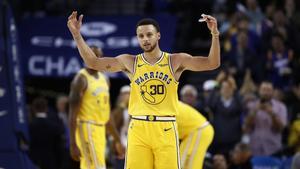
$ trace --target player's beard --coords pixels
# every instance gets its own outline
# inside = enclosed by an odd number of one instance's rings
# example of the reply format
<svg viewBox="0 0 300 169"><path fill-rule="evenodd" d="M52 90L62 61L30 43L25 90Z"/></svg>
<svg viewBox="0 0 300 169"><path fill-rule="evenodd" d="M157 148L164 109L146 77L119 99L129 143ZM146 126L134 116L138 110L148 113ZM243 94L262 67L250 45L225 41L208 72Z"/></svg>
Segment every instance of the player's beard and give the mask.
<svg viewBox="0 0 300 169"><path fill-rule="evenodd" d="M142 48L144 52L151 52L156 48L157 44L156 42L155 44L148 49L143 48L145 47Z"/></svg>

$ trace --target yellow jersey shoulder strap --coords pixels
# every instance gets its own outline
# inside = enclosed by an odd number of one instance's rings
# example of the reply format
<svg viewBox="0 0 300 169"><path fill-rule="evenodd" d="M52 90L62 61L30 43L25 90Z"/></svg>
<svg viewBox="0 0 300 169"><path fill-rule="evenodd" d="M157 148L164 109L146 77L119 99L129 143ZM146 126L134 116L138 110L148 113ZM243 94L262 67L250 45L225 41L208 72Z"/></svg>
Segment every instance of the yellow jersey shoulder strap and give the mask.
<svg viewBox="0 0 300 169"><path fill-rule="evenodd" d="M127 75L130 79L131 81L132 77L134 77L134 76L136 72L138 61L139 60L141 56L140 55L142 54L137 54L134 59L133 72L132 74L127 74Z"/></svg>
<svg viewBox="0 0 300 169"><path fill-rule="evenodd" d="M88 75L89 77L89 75L86 69L84 68L82 69L80 69L78 73L79 74L80 74L86 77L86 79Z"/></svg>

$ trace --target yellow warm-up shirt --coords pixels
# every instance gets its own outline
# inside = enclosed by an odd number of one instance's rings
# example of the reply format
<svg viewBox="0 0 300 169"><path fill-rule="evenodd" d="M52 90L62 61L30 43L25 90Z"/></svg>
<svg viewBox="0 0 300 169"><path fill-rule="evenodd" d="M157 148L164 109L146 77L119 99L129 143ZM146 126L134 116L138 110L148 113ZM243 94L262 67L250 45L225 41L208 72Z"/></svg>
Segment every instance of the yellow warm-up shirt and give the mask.
<svg viewBox="0 0 300 169"><path fill-rule="evenodd" d="M79 120L90 121L101 124L105 124L109 119L110 111L109 87L105 75L99 72L98 73L98 78L96 78L88 73L86 69L82 69L78 72L82 75L87 79L87 87L83 95L82 99L79 113L77 117Z"/></svg>
<svg viewBox="0 0 300 169"><path fill-rule="evenodd" d="M207 120L202 114L192 107L187 104L183 103L184 102L179 101L178 110L178 114L176 119L177 121L179 135L179 139L181 139L188 135L191 132L202 126L203 124L207 122Z"/></svg>
<svg viewBox="0 0 300 169"><path fill-rule="evenodd" d="M142 53L137 55L135 59L135 71L131 79L131 89L129 105L129 115L145 115L168 116L175 116L177 113L178 98L177 93L178 83L175 78L172 71L170 59L170 55L168 53L162 52L160 59L153 65L146 61Z"/></svg>

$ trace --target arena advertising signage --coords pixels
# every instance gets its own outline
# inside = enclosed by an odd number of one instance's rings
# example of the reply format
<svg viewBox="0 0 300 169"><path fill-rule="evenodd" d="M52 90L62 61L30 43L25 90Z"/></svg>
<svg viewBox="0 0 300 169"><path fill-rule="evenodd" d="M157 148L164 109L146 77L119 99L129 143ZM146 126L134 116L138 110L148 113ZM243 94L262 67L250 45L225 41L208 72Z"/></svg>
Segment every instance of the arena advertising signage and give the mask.
<svg viewBox="0 0 300 169"><path fill-rule="evenodd" d="M20 25L21 48L23 61L25 68L25 75L29 76L58 77L72 77L83 65L83 63L76 48L76 44L72 39L67 27L67 16L60 18L27 18L22 21ZM103 49L105 56L114 56L125 53L134 54L142 52L137 41L135 29L137 22L143 17L137 16L116 16L94 17L88 17L84 16L81 32L88 44L98 46ZM168 15L160 15L152 17L159 22L161 29L162 37L160 41L161 49L167 51L171 52L173 43L176 24L176 20L175 17ZM122 77L121 74L110 74L114 77Z"/></svg>
<svg viewBox="0 0 300 169"><path fill-rule="evenodd" d="M26 139L28 139L27 123L26 114L24 111L24 101L23 82L21 70L20 65L20 61L19 57L17 32L15 22L10 9L7 5L5 11L1 15L1 22L0 27L1 32L0 45L0 53L1 57L0 62L0 122L0 128L1 138L7 138L0 141L0 151L4 149L7 150L18 149L17 145L15 135L21 136Z"/></svg>
<svg viewBox="0 0 300 169"><path fill-rule="evenodd" d="M10 102L15 104L13 107L15 114L15 118L14 116L16 130L25 134L26 137L27 133L27 119L24 110L25 105L24 100L24 96L23 75L21 70L22 70L19 53L19 43L18 38L17 27L14 20L12 12L10 8L9 7L7 11L6 22L7 28L6 30L8 35L6 40L7 46L7 52L9 72L9 77L11 82L10 85L12 93L12 100L14 101Z"/></svg>

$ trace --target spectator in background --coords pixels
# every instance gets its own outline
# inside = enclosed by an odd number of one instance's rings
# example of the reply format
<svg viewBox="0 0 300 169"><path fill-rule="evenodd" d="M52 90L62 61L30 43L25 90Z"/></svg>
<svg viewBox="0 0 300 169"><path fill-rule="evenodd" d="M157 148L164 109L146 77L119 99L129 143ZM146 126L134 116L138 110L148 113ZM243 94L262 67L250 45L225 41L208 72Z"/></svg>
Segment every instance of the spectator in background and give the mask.
<svg viewBox="0 0 300 169"><path fill-rule="evenodd" d="M232 169L252 169L252 162L251 164L252 154L250 148L247 144L243 143L238 143L234 148L232 154L232 161L233 165L229 168Z"/></svg>
<svg viewBox="0 0 300 169"><path fill-rule="evenodd" d="M272 22L268 28L266 29L265 30L263 36L263 41L265 42L270 42L272 39L274 33L280 34L281 38L282 37L284 44L285 42L287 46L294 50L298 50L299 42L299 37L298 32L295 26L290 23L289 21L282 10L279 9L274 11L272 18ZM267 43L263 44L262 45L264 46L265 50L270 48L271 46L270 44L268 47Z"/></svg>
<svg viewBox="0 0 300 169"><path fill-rule="evenodd" d="M222 46L224 53L227 53L231 51L232 50L231 37L235 34L236 34L238 28L237 25L238 25L239 13L236 12L231 15L228 16L228 21L225 20L221 25L220 28L220 33L224 36ZM224 59L223 56L222 59Z"/></svg>
<svg viewBox="0 0 300 169"><path fill-rule="evenodd" d="M298 154L294 154L296 155L293 157L291 169L299 169L300 167L300 153L296 153Z"/></svg>
<svg viewBox="0 0 300 169"><path fill-rule="evenodd" d="M247 116L244 125L244 132L250 135L250 145L253 155L271 155L275 153L280 150L281 150L282 146L281 139L282 141L282 132L284 128L287 124L287 109L285 105L281 102L273 99L273 87L272 83L268 82L262 82L259 88L259 98L253 106L249 111L250 112Z"/></svg>
<svg viewBox="0 0 300 169"><path fill-rule="evenodd" d="M263 21L265 17L260 8L259 5L256 0L246 0L246 9L245 13L250 20L250 29L253 30L259 34L260 30L259 32L261 26L261 22Z"/></svg>
<svg viewBox="0 0 300 169"><path fill-rule="evenodd" d="M185 85L184 85L180 91L180 95L181 101L195 108L199 111L200 111L201 104L202 103L198 102L198 93L197 89L193 85L187 84Z"/></svg>
<svg viewBox="0 0 300 169"><path fill-rule="evenodd" d="M220 154L216 154L215 156L214 154L213 161L213 169L228 169L228 165L225 157L223 156L225 155Z"/></svg>
<svg viewBox="0 0 300 169"><path fill-rule="evenodd" d="M117 129L120 134L122 144L125 146L127 145L127 130L129 123L128 107L130 92L130 86L128 85L126 85L121 87L115 108L112 111L112 113L115 123Z"/></svg>
<svg viewBox="0 0 300 169"><path fill-rule="evenodd" d="M204 87L203 97L201 98L199 97L198 92L196 87L190 84L187 84L182 87L180 91L180 100L185 103L191 106L197 110L198 111L202 113L202 115L209 119L210 119L210 110L208 106L210 99L211 92L213 91L214 86L216 86L216 82L212 81L207 81L206 84L207 85L202 87Z"/></svg>
<svg viewBox="0 0 300 169"><path fill-rule="evenodd" d="M291 0L285 0L285 4L284 4L286 16L288 19L289 23L297 30L298 30L296 36L298 37L295 39L299 39L300 22L299 17L300 19L300 13L299 6L300 8L300 3L299 1ZM300 49L295 49L295 51L299 52ZM297 45L294 46L299 46L299 40Z"/></svg>
<svg viewBox="0 0 300 169"><path fill-rule="evenodd" d="M260 67L261 63L260 64L261 59L259 58L254 50L248 47L249 45L249 39L248 35L246 31L239 31L237 34L237 44L236 48L233 48L226 56L228 60L229 70L231 74L235 77L238 86L241 86L243 79L245 75L246 69L250 69L254 76L255 81L259 81L261 75L261 71Z"/></svg>
<svg viewBox="0 0 300 169"><path fill-rule="evenodd" d="M296 5L294 0L285 0L285 2L284 7L286 16L289 20L290 21L292 20L295 14L296 10Z"/></svg>
<svg viewBox="0 0 300 169"><path fill-rule="evenodd" d="M61 95L56 98L56 107L58 119L56 119L59 125L62 125L64 129L64 138L65 142L64 153L63 168L66 169L72 168L72 169L76 167L77 168L79 168L79 163L76 162L72 160L69 153L70 151L70 145L69 147L70 140L69 136L70 132L68 121L69 117L68 116L68 97L65 95Z"/></svg>
<svg viewBox="0 0 300 169"><path fill-rule="evenodd" d="M252 74L250 69L246 69L244 77L242 86L241 86L239 91L240 95L244 98L247 94L255 94L257 90L257 87L254 82L252 78Z"/></svg>
<svg viewBox="0 0 300 169"><path fill-rule="evenodd" d="M65 126L68 126L68 97L65 95L60 95L62 96L58 96L56 100L56 107L58 116L62 121Z"/></svg>
<svg viewBox="0 0 300 169"><path fill-rule="evenodd" d="M300 86L300 82L298 82L292 86L290 90L286 93L284 100L284 101L288 108L289 112L289 122L294 122L292 121L296 120L300 118Z"/></svg>
<svg viewBox="0 0 300 169"><path fill-rule="evenodd" d="M247 69L245 74L243 83L239 91L240 94L242 98L243 110L243 114L241 119L244 120L246 115L250 112L247 111L256 104L257 97L256 93L257 91L257 87L253 81L251 75L251 73L249 69ZM249 136L244 134L243 134L241 142L245 143L249 143Z"/></svg>
<svg viewBox="0 0 300 169"><path fill-rule="evenodd" d="M265 42L271 42L269 43L262 43L261 45L263 50L262 53L267 53L270 48L272 48L272 38L274 34L279 34L282 38L285 46L299 53L299 41L299 30L295 27L293 22L289 22L289 20L282 10L280 9L276 9L275 5L271 4L267 6L267 11L268 19L266 19L262 26L262 41Z"/></svg>
<svg viewBox="0 0 300 169"><path fill-rule="evenodd" d="M68 97L65 95L60 95L62 96L58 96L56 100L56 107L58 119L58 121L62 123L64 127L66 144L66 148L69 149L69 135L68 118Z"/></svg>
<svg viewBox="0 0 300 169"><path fill-rule="evenodd" d="M33 106L33 112L34 116L29 126L29 132L31 140L30 145L30 149L29 153L32 160L39 168L44 169L58 169L62 167L62 161L63 157L62 156L64 149L64 141L63 137L64 133L64 129L48 118L48 103L46 99L42 97L39 97L34 99L32 106Z"/></svg>
<svg viewBox="0 0 300 169"><path fill-rule="evenodd" d="M278 34L273 34L271 43L272 45L272 49L268 51L267 58L266 68L268 72L268 78L271 80L275 87L283 90L287 90L291 82L292 70L291 66L291 62L293 58L293 51L289 49L285 46L283 36L282 38L281 34L277 33Z"/></svg>
<svg viewBox="0 0 300 169"><path fill-rule="evenodd" d="M246 39L248 40L247 44L247 48L250 48L248 49L255 52L255 54L261 53L260 52L260 46L261 40L257 33L254 31L250 29L250 19L246 15L240 14L239 13L237 24L237 31L231 38L231 42L232 50L236 50L238 46L238 33L240 32L244 32L246 33L248 38Z"/></svg>
<svg viewBox="0 0 300 169"><path fill-rule="evenodd" d="M113 110L112 111L112 116L115 122L116 128L118 131L120 136L121 142L125 148L127 145L127 132L130 119L128 112L128 108L130 92L130 86L128 85L126 85L121 87L117 101L117 102ZM115 160L115 169L123 169L124 167L124 165L125 159L119 159L118 156Z"/></svg>
<svg viewBox="0 0 300 169"><path fill-rule="evenodd" d="M211 110L210 109L209 105L214 97L214 96L217 92L218 82L215 80L209 79L211 80L206 80L203 84L202 89L203 87L202 97L200 99L201 106L200 104L199 108L200 106L200 111L206 118L210 120L210 118L211 120L213 115Z"/></svg>
<svg viewBox="0 0 300 169"><path fill-rule="evenodd" d="M211 121L213 126L215 130L215 137L212 146L212 153L220 153L224 154L228 157L229 152L234 146L234 145L240 141L242 132L241 131L241 120L240 120L243 108L242 107L239 96L235 93L236 87L235 80L230 76L226 77L221 83L221 88L218 94L214 95L214 98L212 98L212 101L209 106L211 110L213 115L213 119Z"/></svg>

